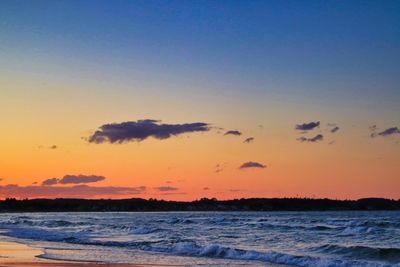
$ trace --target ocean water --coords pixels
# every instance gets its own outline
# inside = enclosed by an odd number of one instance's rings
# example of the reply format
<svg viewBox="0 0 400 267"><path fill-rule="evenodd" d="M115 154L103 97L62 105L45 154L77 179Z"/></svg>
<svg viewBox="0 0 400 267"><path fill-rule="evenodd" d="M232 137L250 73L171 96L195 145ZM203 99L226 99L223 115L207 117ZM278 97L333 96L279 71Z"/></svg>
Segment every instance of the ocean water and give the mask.
<svg viewBox="0 0 400 267"><path fill-rule="evenodd" d="M0 214L1 237L44 249L42 257L51 259L97 261L113 263L164 264L171 265L246 266L400 266L400 212L349 212L182 212L164 213L160 212L148 213L28 213Z"/></svg>

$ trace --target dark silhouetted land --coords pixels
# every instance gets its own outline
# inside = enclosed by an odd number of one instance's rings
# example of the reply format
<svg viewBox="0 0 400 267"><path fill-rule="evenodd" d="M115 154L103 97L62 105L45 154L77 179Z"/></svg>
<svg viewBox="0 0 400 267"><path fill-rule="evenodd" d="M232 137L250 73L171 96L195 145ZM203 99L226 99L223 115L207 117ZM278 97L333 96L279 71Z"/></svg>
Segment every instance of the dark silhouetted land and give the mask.
<svg viewBox="0 0 400 267"><path fill-rule="evenodd" d="M367 198L356 200L308 199L310 198L258 198L225 200L209 199L205 198L198 200L189 202L177 201L170 201L151 199L148 200L137 198L119 200L105 199L92 200L84 199L28 199L22 200L10 199L0 200L0 212L71 212L132 211L144 212L147 211L328 211L351 210L400 210L400 200L393 200L381 198Z"/></svg>

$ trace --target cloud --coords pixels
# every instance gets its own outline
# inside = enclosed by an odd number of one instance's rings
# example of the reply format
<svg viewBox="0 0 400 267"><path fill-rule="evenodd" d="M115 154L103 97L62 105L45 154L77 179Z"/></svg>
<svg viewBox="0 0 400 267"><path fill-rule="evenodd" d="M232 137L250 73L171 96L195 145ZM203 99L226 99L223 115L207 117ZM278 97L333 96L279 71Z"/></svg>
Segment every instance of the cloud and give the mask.
<svg viewBox="0 0 400 267"><path fill-rule="evenodd" d="M235 130L230 130L226 132L225 131L224 135L232 135L239 136L243 134L239 131Z"/></svg>
<svg viewBox="0 0 400 267"><path fill-rule="evenodd" d="M389 128L388 128L378 133L373 132L371 135L371 137L373 137L380 136L385 137L397 134L400 134L400 131L398 127L391 127ZM377 128L373 129L374 130Z"/></svg>
<svg viewBox="0 0 400 267"><path fill-rule="evenodd" d="M250 143L254 141L254 137L248 137L250 138L246 138L244 141L244 143Z"/></svg>
<svg viewBox="0 0 400 267"><path fill-rule="evenodd" d="M61 180L60 178L59 183L62 184L73 184L92 183L97 182L107 179L103 176L89 175L65 175Z"/></svg>
<svg viewBox="0 0 400 267"><path fill-rule="evenodd" d="M248 161L250 162L246 162L242 164L239 168L241 169L252 168L266 168L266 165L264 165L260 163L256 162L254 162Z"/></svg>
<svg viewBox="0 0 400 267"><path fill-rule="evenodd" d="M53 150L58 149L58 146L57 145L53 145L46 147L42 145L41 145L37 148L42 149L49 149Z"/></svg>
<svg viewBox="0 0 400 267"><path fill-rule="evenodd" d="M184 133L199 132L209 131L210 127L209 124L200 122L180 124L161 124L159 120L152 120L149 119L145 120L132 121L117 123L105 124L99 127L99 129L93 135L89 136L87 140L88 142L97 144L109 142L110 143L122 143L132 141L142 141L150 137L162 140Z"/></svg>
<svg viewBox="0 0 400 267"><path fill-rule="evenodd" d="M319 134L311 138L301 137L297 139L298 141L303 142L315 142L322 141L324 137L323 136L322 134Z"/></svg>
<svg viewBox="0 0 400 267"><path fill-rule="evenodd" d="M329 131L332 133L333 133L337 132L340 128L337 126L336 126Z"/></svg>
<svg viewBox="0 0 400 267"><path fill-rule="evenodd" d="M245 190L239 189L231 189L228 191L233 192L242 192Z"/></svg>
<svg viewBox="0 0 400 267"><path fill-rule="evenodd" d="M206 191L210 190L210 188L208 187L204 187L203 190Z"/></svg>
<svg viewBox="0 0 400 267"><path fill-rule="evenodd" d="M103 176L89 175L65 175L64 177L60 179L56 178L51 178L43 181L41 185L48 186L59 184L82 184L98 182L107 179Z"/></svg>
<svg viewBox="0 0 400 267"><path fill-rule="evenodd" d="M158 190L156 191L166 192L171 191L175 191L179 190L179 188L168 186L162 186L160 187L155 187L154 189Z"/></svg>
<svg viewBox="0 0 400 267"><path fill-rule="evenodd" d="M227 164L226 162L221 164L217 164L216 163L215 168L214 172L216 173L218 173L222 172Z"/></svg>
<svg viewBox="0 0 400 267"><path fill-rule="evenodd" d="M49 178L51 179L47 179L42 182L42 185L45 186L49 186L57 184L59 181L59 179L55 178Z"/></svg>
<svg viewBox="0 0 400 267"><path fill-rule="evenodd" d="M313 130L315 128L320 126L320 122L318 120L317 122L313 122L300 124L297 124L295 128L297 130L306 131Z"/></svg>
<svg viewBox="0 0 400 267"><path fill-rule="evenodd" d="M146 187L142 186L138 187L114 187L110 186L100 187L94 187L86 185L64 186L21 186L13 184L9 184L4 186L0 186L0 197L3 198L9 197L26 198L91 198L104 197L129 196L141 194L146 191Z"/></svg>

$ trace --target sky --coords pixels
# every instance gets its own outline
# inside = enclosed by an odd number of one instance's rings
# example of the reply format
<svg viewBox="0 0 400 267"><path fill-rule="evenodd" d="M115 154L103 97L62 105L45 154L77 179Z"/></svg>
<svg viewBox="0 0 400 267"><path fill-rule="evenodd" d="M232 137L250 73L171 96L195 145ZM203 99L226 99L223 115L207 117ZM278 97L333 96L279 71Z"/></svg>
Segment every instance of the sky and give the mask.
<svg viewBox="0 0 400 267"><path fill-rule="evenodd" d="M83 198L152 198L174 200L192 200L204 197L223 199L258 197L300 197L350 199L370 197L400 198L400 1L107 1L17 1L2 0L0 4L0 110L2 126L0 132L0 198L78 197Z"/></svg>

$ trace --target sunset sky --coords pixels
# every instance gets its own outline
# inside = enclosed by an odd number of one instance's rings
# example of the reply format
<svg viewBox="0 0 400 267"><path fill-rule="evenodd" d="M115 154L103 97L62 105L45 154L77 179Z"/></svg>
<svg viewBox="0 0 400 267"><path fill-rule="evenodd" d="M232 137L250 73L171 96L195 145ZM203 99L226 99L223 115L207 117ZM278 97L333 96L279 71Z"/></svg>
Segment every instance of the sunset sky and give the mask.
<svg viewBox="0 0 400 267"><path fill-rule="evenodd" d="M0 198L15 197L149 198L187 200L209 197L224 199L248 197L309 197L350 198L375 197L400 198L400 1L73 1L4 1L0 1L0 110L2 126L0 132Z"/></svg>

